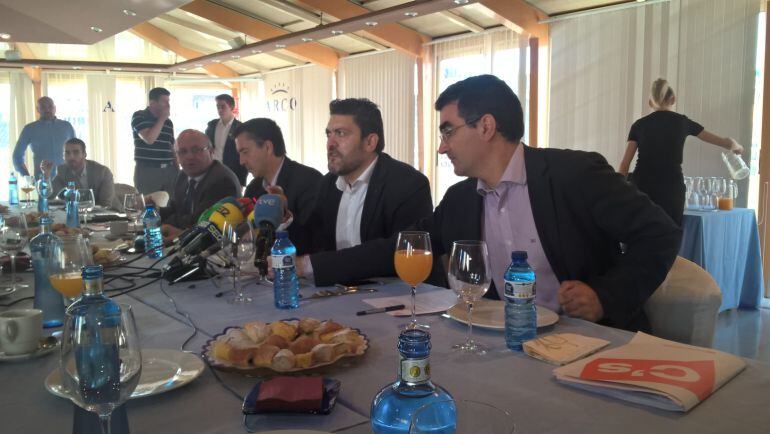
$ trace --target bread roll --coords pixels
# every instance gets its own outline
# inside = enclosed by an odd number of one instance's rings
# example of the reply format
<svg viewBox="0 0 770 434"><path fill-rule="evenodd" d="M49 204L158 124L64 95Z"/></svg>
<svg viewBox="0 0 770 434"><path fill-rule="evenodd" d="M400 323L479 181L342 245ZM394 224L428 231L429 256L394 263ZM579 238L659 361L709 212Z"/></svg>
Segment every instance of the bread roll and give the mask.
<svg viewBox="0 0 770 434"><path fill-rule="evenodd" d="M277 347L280 349L285 349L289 347L289 342L282 336L275 334L273 334L264 339L263 343L268 345L272 345Z"/></svg>
<svg viewBox="0 0 770 434"><path fill-rule="evenodd" d="M314 318L306 318L299 321L299 331L305 334L309 334L316 330L320 325L321 321Z"/></svg>
<svg viewBox="0 0 770 434"><path fill-rule="evenodd" d="M261 343L271 334L271 330L269 326L265 323L260 321L253 321L243 325L243 329L245 333L250 339L256 343Z"/></svg>
<svg viewBox="0 0 770 434"><path fill-rule="evenodd" d="M319 341L311 336L299 336L295 341L290 343L288 347L294 354L298 354L307 353L311 351L316 345L320 343Z"/></svg>
<svg viewBox="0 0 770 434"><path fill-rule="evenodd" d="M295 360L296 358L294 353L287 349L282 349L275 354L272 360L272 369L279 371L287 371L293 369L295 365Z"/></svg>
<svg viewBox="0 0 770 434"><path fill-rule="evenodd" d="M297 326L283 321L276 321L272 323L271 322L270 326L272 334L281 336L287 340L285 341L293 341L297 334Z"/></svg>
<svg viewBox="0 0 770 434"><path fill-rule="evenodd" d="M312 354L309 352L299 354L295 354L295 367L301 369L309 368L312 363Z"/></svg>
<svg viewBox="0 0 770 434"><path fill-rule="evenodd" d="M248 366L253 354L257 347L253 342L244 335L240 336L236 334L229 334L224 337L217 340L214 345L213 352L216 359L240 366Z"/></svg>
<svg viewBox="0 0 770 434"><path fill-rule="evenodd" d="M272 363L273 357L281 350L277 347L272 345L263 344L254 350L252 357L252 364L257 367L270 367Z"/></svg>
<svg viewBox="0 0 770 434"><path fill-rule="evenodd" d="M312 357L313 365L330 362L334 359L335 355L334 349L334 345L330 344L318 344L312 349L311 353Z"/></svg>
<svg viewBox="0 0 770 434"><path fill-rule="evenodd" d="M314 332L319 336L334 332L338 330L343 329L343 326L331 320L323 322Z"/></svg>

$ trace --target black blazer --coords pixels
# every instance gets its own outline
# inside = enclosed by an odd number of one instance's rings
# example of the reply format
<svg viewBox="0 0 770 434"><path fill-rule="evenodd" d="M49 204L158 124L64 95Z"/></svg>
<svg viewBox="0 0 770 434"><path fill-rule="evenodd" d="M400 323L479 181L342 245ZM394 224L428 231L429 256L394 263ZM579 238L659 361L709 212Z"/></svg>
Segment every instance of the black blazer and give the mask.
<svg viewBox="0 0 770 434"><path fill-rule="evenodd" d="M360 235L362 242L382 238L388 238L431 214L433 209L429 182L424 175L409 165L394 159L385 153L381 153L373 170L365 196L361 218ZM316 225L314 247L316 251L336 251L336 228L338 211L342 193L336 186L338 176L329 173L324 176L318 195L313 221ZM335 261L326 262L327 256L310 257L314 267L335 267Z"/></svg>
<svg viewBox="0 0 770 434"><path fill-rule="evenodd" d="M195 224L201 213L225 197L241 197L241 187L234 173L218 161L214 160L204 177L196 187L193 197L193 212L189 215L187 210L182 209L188 184L188 177L183 171L179 171L171 197L167 206L159 209L162 222L181 228L186 228Z"/></svg>
<svg viewBox="0 0 770 434"><path fill-rule="evenodd" d="M558 280L581 280L593 288L601 301L605 315L600 323L630 330L646 330L650 327L643 310L644 303L664 280L677 254L681 239L681 231L663 211L627 182L599 154L555 149L537 149L525 147L525 163L529 195L535 224L547 258ZM435 260L450 252L453 241L461 239L482 239L483 199L476 191L477 179L467 179L456 184L449 189L432 216L418 223L415 228L430 231ZM340 252L338 272L347 281L394 274L393 261L394 239L372 241ZM433 283L445 286L445 274L439 262L434 260ZM324 285L333 282L324 271L314 269L316 285ZM625 243L625 254L620 251L620 242Z"/></svg>
<svg viewBox="0 0 770 434"><path fill-rule="evenodd" d="M245 186L248 173L247 169L240 164L239 155L236 148L235 139L233 134L242 123L236 119L234 119L229 129L222 158L222 163L232 171L236 176L241 186ZM208 122L205 133L209 138L213 147L215 147L215 136L216 126L220 119L218 118Z"/></svg>
<svg viewBox="0 0 770 434"><path fill-rule="evenodd" d="M323 176L320 172L313 168L303 165L284 156L284 162L275 183L282 188L287 199L289 209L293 214L293 223L288 227L289 236L296 248L298 254L303 254L312 250L312 232L308 225L314 209L316 197L316 192ZM257 198L266 193L263 184L263 177L252 179L244 193L244 197Z"/></svg>

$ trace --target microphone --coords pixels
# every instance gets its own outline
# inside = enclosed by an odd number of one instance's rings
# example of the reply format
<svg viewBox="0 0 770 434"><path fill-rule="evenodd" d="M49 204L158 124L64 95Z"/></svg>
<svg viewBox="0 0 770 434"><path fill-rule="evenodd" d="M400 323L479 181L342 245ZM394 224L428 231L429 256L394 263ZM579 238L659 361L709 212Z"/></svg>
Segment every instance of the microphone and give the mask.
<svg viewBox="0 0 770 434"><path fill-rule="evenodd" d="M260 196L249 219L256 232L255 241L255 255L254 264L262 276L266 276L268 269L267 257L270 255L271 249L275 241L275 231L282 221L283 216L283 212L279 196L271 193Z"/></svg>
<svg viewBox="0 0 770 434"><path fill-rule="evenodd" d="M198 224L188 228L172 241L172 246L167 255L171 255L177 252L183 247L187 245L201 233L201 223L207 223L209 218L213 212L227 200L232 198L225 198L214 204L202 212L197 221Z"/></svg>

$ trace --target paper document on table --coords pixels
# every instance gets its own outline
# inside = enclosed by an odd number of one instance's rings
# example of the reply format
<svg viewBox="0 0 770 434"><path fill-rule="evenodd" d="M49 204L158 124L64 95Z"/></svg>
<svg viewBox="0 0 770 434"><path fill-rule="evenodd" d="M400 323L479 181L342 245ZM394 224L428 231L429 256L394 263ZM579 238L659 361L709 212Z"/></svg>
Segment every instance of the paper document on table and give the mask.
<svg viewBox="0 0 770 434"><path fill-rule="evenodd" d="M741 358L711 349L682 344L658 338L639 332L628 344L598 353L592 356L555 369L553 374L559 382L578 388L639 404L672 411L686 412L707 398L744 369L746 364Z"/></svg>
<svg viewBox="0 0 770 434"><path fill-rule="evenodd" d="M457 296L453 291L447 290L435 290L426 292L422 292L418 290L416 294L416 304L415 311L417 315L443 312L447 310L457 303ZM407 316L411 315L411 295L403 295L403 296L363 299L364 302L376 308L382 308L402 304L407 308L400 310L388 312L389 315L396 316Z"/></svg>

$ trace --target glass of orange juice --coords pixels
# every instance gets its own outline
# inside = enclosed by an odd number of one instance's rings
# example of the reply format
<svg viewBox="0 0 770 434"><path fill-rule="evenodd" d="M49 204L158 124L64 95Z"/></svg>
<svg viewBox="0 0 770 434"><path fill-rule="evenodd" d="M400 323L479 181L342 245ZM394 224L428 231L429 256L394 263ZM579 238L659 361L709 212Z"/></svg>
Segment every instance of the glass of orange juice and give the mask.
<svg viewBox="0 0 770 434"><path fill-rule="evenodd" d="M54 242L51 250L53 255L50 262L49 279L53 287L65 296L69 304L81 294L82 290L82 280L81 271L82 267L92 263L92 259L89 246L80 233L75 235L64 235Z"/></svg>
<svg viewBox="0 0 770 434"><path fill-rule="evenodd" d="M411 286L411 320L406 328L413 329L419 326L416 319L415 309L416 299L416 286L424 281L429 276L432 269L432 252L429 232L421 231L400 231L398 236L394 258L395 269L400 279Z"/></svg>

